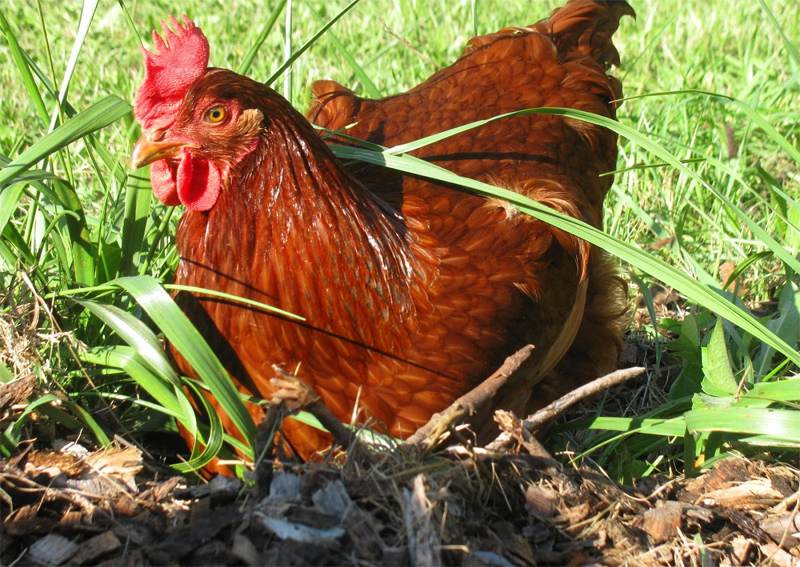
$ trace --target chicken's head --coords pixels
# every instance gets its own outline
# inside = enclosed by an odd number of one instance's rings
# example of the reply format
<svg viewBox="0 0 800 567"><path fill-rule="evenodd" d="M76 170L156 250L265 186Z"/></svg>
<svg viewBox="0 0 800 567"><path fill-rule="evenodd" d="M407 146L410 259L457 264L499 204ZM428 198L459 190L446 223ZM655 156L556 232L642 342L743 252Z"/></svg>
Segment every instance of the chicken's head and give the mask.
<svg viewBox="0 0 800 567"><path fill-rule="evenodd" d="M134 114L142 129L142 136L133 149L132 166L135 170L151 163L150 176L154 193L164 203L172 206L182 204L191 210L205 211L213 207L220 193L222 183L232 168L257 146L259 126L263 115L258 109L244 108L221 75L234 75L227 71L207 68L209 57L208 42L200 29L184 16L182 25L170 15L170 22L174 31L162 20L163 39L154 31L154 53L141 48L145 57L145 79L137 90L134 105Z"/></svg>

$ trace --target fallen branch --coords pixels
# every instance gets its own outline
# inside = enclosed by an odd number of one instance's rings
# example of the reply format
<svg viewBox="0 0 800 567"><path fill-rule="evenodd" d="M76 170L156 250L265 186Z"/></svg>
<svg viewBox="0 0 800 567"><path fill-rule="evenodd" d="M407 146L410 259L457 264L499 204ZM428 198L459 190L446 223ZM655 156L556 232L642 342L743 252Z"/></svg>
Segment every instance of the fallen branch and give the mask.
<svg viewBox="0 0 800 567"><path fill-rule="evenodd" d="M642 375L647 370L642 367L632 367L618 370L596 379L570 392L539 410L524 420L525 428L531 433L564 412L575 403L621 383Z"/></svg>
<svg viewBox="0 0 800 567"><path fill-rule="evenodd" d="M406 439L405 444L411 446L421 445L432 446L441 435L451 427L459 423L474 412L479 406L495 396L499 389L506 384L509 378L530 356L534 348L533 345L527 345L506 359L498 370L476 387L456 400L447 408L441 412L434 414L427 423Z"/></svg>
<svg viewBox="0 0 800 567"><path fill-rule="evenodd" d="M647 370L642 367L633 367L618 370L596 379L570 392L534 413L523 421L524 434L532 436L545 424L564 412L575 403L621 383L641 375ZM501 433L497 438L485 447L488 451L500 451L507 448L511 444L515 436L507 430Z"/></svg>

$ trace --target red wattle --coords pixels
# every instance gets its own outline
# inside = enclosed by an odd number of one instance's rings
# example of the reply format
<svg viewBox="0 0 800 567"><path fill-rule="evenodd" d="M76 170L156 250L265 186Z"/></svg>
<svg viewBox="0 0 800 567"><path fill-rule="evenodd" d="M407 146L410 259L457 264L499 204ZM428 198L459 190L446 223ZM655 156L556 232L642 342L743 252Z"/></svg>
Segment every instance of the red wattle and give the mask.
<svg viewBox="0 0 800 567"><path fill-rule="evenodd" d="M173 172L166 160L160 160L150 164L150 176L152 188L157 198L163 203L168 206L176 206L181 203L178 192Z"/></svg>
<svg viewBox="0 0 800 567"><path fill-rule="evenodd" d="M205 159L197 159L185 152L177 171L177 193L182 203L190 210L201 211L206 211L213 207L220 193L221 185L221 177L220 172L216 165Z"/></svg>

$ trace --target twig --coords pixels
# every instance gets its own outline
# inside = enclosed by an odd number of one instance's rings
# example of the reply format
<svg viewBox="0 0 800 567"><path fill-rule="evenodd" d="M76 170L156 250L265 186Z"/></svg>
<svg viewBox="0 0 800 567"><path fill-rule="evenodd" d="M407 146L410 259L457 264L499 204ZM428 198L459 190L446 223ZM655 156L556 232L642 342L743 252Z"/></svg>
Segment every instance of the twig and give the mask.
<svg viewBox="0 0 800 567"><path fill-rule="evenodd" d="M443 411L433 415L428 422L413 434L405 442L406 446L420 445L425 442L432 444L449 428L474 412L477 407L493 397L502 386L506 384L508 379L530 356L534 348L533 345L527 345L506 359L500 368L475 388L459 398Z"/></svg>
<svg viewBox="0 0 800 567"><path fill-rule="evenodd" d="M618 370L596 379L570 392L536 412L524 420L524 427L530 432L534 432L544 424L558 416L579 401L614 386L643 374L647 370L642 367L632 367Z"/></svg>
<svg viewBox="0 0 800 567"><path fill-rule="evenodd" d="M255 459L253 475L258 496L262 498L268 494L273 474L273 460L276 452L275 439L281 420L283 412L282 403L269 403L265 417L259 425L255 448Z"/></svg>
<svg viewBox="0 0 800 567"><path fill-rule="evenodd" d="M494 420L499 424L502 434L492 443L486 446L486 450L494 450L495 445L502 448L503 444L508 444L512 439L516 439L528 452L532 456L542 460L546 466L558 468L558 463L550 454L547 450L525 426L524 422L511 412L503 410L497 410L494 415Z"/></svg>
<svg viewBox="0 0 800 567"><path fill-rule="evenodd" d="M504 428L503 423L508 421L501 412L496 412L496 420L500 423L503 430L497 438L485 446L486 450L494 452L502 452L512 445L515 439L523 440L528 444L538 429L547 422L553 419L577 402L613 386L638 376L645 372L645 368L639 367L632 367L625 369L618 370L599 378L572 391L536 412L523 421L520 428L516 428L506 425ZM537 452L526 445L529 451L536 456ZM547 455L542 446L543 456ZM541 447L538 441L534 446Z"/></svg>

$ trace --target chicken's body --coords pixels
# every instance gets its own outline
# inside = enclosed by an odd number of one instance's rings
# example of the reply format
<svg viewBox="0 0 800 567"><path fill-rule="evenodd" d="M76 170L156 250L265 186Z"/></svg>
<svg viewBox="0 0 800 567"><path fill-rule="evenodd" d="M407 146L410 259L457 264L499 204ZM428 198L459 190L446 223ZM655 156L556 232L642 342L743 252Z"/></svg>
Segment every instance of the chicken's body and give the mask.
<svg viewBox="0 0 800 567"><path fill-rule="evenodd" d="M394 435L405 438L439 411L487 377L507 356L528 343L536 348L524 371L501 392L495 404L520 413L550 400L554 395L613 368L620 351L620 286L597 249L501 202L378 167L358 164L345 168L309 124L272 90L228 71L209 70L189 85L172 125L156 129L189 140L167 166L188 209L178 228L177 243L181 259L175 283L219 290L278 307L304 317L304 323L230 302L184 295L181 304L242 388L269 399L274 365L280 365L309 385L342 421L373 416ZM570 107L613 118L620 85L605 74L617 57L610 38L628 4L576 0L536 26L475 38L458 62L407 93L375 101L361 99L332 82L316 83L311 119L324 127L352 136L390 147L499 114L535 107ZM524 115L499 120L418 149L412 154L466 177L510 189L599 228L604 198L616 163L616 134L591 124L549 115ZM196 171L207 145L197 150L199 135L188 128L206 101L225 107L240 147L210 167L221 180L210 208L194 186L181 190L181 171ZM293 425L286 430L291 442L303 456L326 446L326 438L307 426ZM178 367L191 376L191 367L175 352Z"/></svg>

